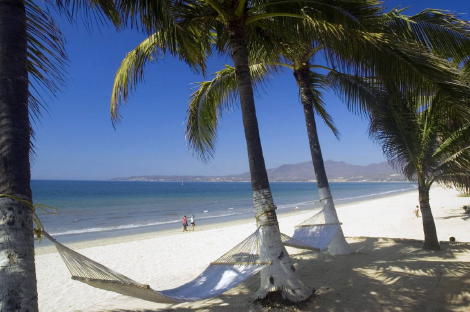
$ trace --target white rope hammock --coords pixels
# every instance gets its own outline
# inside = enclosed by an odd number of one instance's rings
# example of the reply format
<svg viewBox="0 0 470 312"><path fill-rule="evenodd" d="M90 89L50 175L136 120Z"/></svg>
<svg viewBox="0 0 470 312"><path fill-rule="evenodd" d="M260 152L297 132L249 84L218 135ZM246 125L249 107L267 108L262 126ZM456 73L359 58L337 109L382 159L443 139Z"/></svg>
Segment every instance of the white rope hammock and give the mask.
<svg viewBox="0 0 470 312"><path fill-rule="evenodd" d="M97 288L157 303L176 303L203 300L217 296L245 281L272 262L260 258L260 227L255 232L212 263L197 277L191 281L176 288L158 291L153 289L148 285L137 282L63 245L43 230L43 235L52 242L61 256L73 279ZM314 215L297 226L292 237L281 234L282 241L285 245L297 248L315 250L325 250L338 231L339 224L317 223L322 221L322 210Z"/></svg>
<svg viewBox="0 0 470 312"><path fill-rule="evenodd" d="M283 243L287 246L303 249L316 250L321 251L326 250L340 229L341 223L328 223L326 222L323 209L321 209L311 217L305 220L296 226L292 237L282 234Z"/></svg>
<svg viewBox="0 0 470 312"><path fill-rule="evenodd" d="M43 230L43 235L52 242L61 256L73 279L87 284L94 287L149 301L160 303L174 303L203 300L217 296L245 281L272 262L260 258L260 227L255 232L212 263L197 277L191 281L176 288L158 291L153 289L148 285L137 282L63 245ZM293 237L281 234L282 242L287 246L304 249L317 250L325 250L338 231L340 223L324 223L323 211L321 210L313 216L296 226Z"/></svg>
<svg viewBox="0 0 470 312"><path fill-rule="evenodd" d="M201 300L217 296L243 282L271 263L260 258L260 233L258 229L236 246L212 263L195 279L185 284L173 289L158 291L153 289L148 285L137 282L98 263L71 249L60 243L43 230L44 236L53 242L69 271L73 279L87 284L94 287L149 301L160 303L176 303Z"/></svg>
<svg viewBox="0 0 470 312"><path fill-rule="evenodd" d="M266 259L261 259L260 252L260 227L244 240L212 263L197 277L193 280L176 288L158 291L153 289L148 285L137 282L63 245L45 231L41 222L34 212L36 207L56 210L46 205L36 205L15 195L0 194L0 197L6 197L20 202L32 208L34 219L38 227L34 231L41 233L53 243L58 251L73 279L87 284L94 287L149 301L160 303L176 303L201 300L217 296L245 281L271 263ZM281 233L281 240L285 245L303 249L322 250L326 249L338 231L340 223L326 223L322 209L319 212L296 227L293 238ZM255 216L259 224L268 225L272 222L277 222L275 215L268 211ZM262 193L260 198L254 198L254 206L272 204L272 199L266 200L266 194ZM269 190L267 195L271 196Z"/></svg>

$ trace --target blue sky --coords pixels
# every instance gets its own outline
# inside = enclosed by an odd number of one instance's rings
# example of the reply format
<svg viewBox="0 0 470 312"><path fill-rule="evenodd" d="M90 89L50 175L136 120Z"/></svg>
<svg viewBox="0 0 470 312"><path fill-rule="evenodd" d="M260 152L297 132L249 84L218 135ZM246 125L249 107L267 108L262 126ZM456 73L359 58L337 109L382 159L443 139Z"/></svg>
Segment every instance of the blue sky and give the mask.
<svg viewBox="0 0 470 312"><path fill-rule="evenodd" d="M120 176L141 175L221 175L248 171L247 158L240 109L225 113L220 123L215 156L209 163L201 162L188 148L184 137L187 101L193 87L193 82L204 80L202 76L194 73L185 65L170 56L163 57L147 67L145 80L131 96L129 102L122 110L123 119L114 130L109 117L109 100L114 74L125 54L139 43L145 36L133 31L116 32L110 27L102 27L98 30L86 30L80 23L70 24L65 20L59 18L59 24L67 39L67 49L70 59L66 83L59 95L47 103L47 110L39 122L35 123L35 153L32 157L32 179L107 179ZM265 88L256 95L256 105L265 159L268 169L282 164L306 161L310 158L303 114L297 95L297 88L291 73L286 71L271 78ZM328 91L323 98L341 133L341 139L337 140L323 124L319 122L319 134L325 159L340 160L355 164L366 164L384 161L380 147L369 139L367 132L367 120L349 113L342 102ZM387 8L409 6L412 13L428 7L447 9L467 14L469 6L465 1L386 1ZM232 62L224 56L216 56L210 60L208 74Z"/></svg>

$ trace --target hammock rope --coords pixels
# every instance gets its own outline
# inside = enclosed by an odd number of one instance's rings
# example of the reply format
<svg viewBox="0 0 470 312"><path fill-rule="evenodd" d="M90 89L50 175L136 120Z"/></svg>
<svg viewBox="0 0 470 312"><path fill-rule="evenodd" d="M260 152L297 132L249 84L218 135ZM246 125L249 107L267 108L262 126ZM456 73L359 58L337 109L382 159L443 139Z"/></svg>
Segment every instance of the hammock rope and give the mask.
<svg viewBox="0 0 470 312"><path fill-rule="evenodd" d="M338 222L334 223L325 221L324 209L320 209L317 213L296 225L294 233L292 237L282 234L281 239L285 245L297 248L319 251L326 250L339 231L341 224Z"/></svg>
<svg viewBox="0 0 470 312"><path fill-rule="evenodd" d="M33 219L35 223L35 234L39 237L43 236L53 243L74 280L82 282L94 287L149 301L161 303L175 303L201 300L217 296L243 282L261 270L267 265L271 265L271 261L261 258L261 238L260 229L264 226L277 224L276 214L269 210L264 210L256 216L258 228L249 236L213 262L196 278L185 284L173 289L158 291L153 289L148 285L137 282L73 250L59 242L47 232L36 214L36 207L48 213L54 213L58 210L47 205L35 204L18 196L0 193L0 197L6 197L17 201L31 208L33 212ZM327 247L337 232L340 223L326 223L322 210L296 226L293 238L281 233L281 240L285 245L303 249L322 250ZM269 194L262 194L254 200L254 205L258 206L266 202L272 204L272 200L266 199Z"/></svg>
<svg viewBox="0 0 470 312"><path fill-rule="evenodd" d="M43 233L55 246L73 279L87 284L94 287L150 301L162 303L172 303L202 300L216 296L236 286L255 274L271 262L260 258L259 228L240 243L212 263L195 279L177 288L160 291L153 290L149 285L140 283L125 276L67 247L56 240L45 231Z"/></svg>
<svg viewBox="0 0 470 312"><path fill-rule="evenodd" d="M209 265L201 274L191 281L176 288L159 291L152 289L149 285L140 283L117 272L75 251L59 242L47 232L36 214L36 207L51 213L56 213L56 209L47 205L35 204L18 196L0 193L0 197L5 197L19 202L31 208L33 212L33 219L35 223L35 234L48 239L53 243L71 275L72 279L82 282L94 287L149 301L160 303L176 303L201 300L217 296L243 282L267 266L272 262L260 257L260 231L259 227L249 236Z"/></svg>

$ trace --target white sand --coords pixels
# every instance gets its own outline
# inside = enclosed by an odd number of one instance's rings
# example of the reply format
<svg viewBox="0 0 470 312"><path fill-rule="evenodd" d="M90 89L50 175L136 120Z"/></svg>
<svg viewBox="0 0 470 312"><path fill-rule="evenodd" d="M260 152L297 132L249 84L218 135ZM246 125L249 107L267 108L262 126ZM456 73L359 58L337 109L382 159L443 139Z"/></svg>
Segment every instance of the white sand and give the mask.
<svg viewBox="0 0 470 312"><path fill-rule="evenodd" d="M197 230L196 232L183 233L178 230L142 235L135 237L120 238L98 244L89 242L95 247L80 248L79 252L135 280L150 285L156 289L165 289L175 287L197 276L208 264L251 233L255 228L254 221L234 222ZM36 261L40 310L46 312L87 311L132 311L142 309L158 310L168 306L143 301L96 289L84 284L71 280L67 270L57 253L45 253L39 249ZM362 236L423 239L421 218L416 218L413 211L418 201L417 190L396 195L338 206L338 213L346 236ZM458 241L470 242L469 220L463 216L461 206L470 203L470 198L457 197L457 191L436 187L431 190L431 203L440 240L447 241L450 236L455 236ZM280 217L281 231L289 235L293 233L294 225L312 215L306 212Z"/></svg>

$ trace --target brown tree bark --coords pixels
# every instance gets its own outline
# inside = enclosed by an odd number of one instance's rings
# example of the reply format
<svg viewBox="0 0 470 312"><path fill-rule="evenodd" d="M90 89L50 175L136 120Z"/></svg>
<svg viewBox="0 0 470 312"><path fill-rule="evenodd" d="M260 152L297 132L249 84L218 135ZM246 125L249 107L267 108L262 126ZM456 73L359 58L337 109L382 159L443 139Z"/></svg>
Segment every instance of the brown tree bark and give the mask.
<svg viewBox="0 0 470 312"><path fill-rule="evenodd" d="M8 194L31 202L29 153L30 151L30 127L28 111L28 84L25 4L23 0L0 0L0 194ZM11 198L0 196L0 312L27 311L31 312L38 311L34 256L32 208Z"/></svg>
<svg viewBox="0 0 470 312"><path fill-rule="evenodd" d="M419 182L418 190L419 192L419 200L423 226L424 236L424 249L433 250L439 250L440 248L439 240L438 240L436 228L429 200L429 187L421 184L425 183Z"/></svg>

